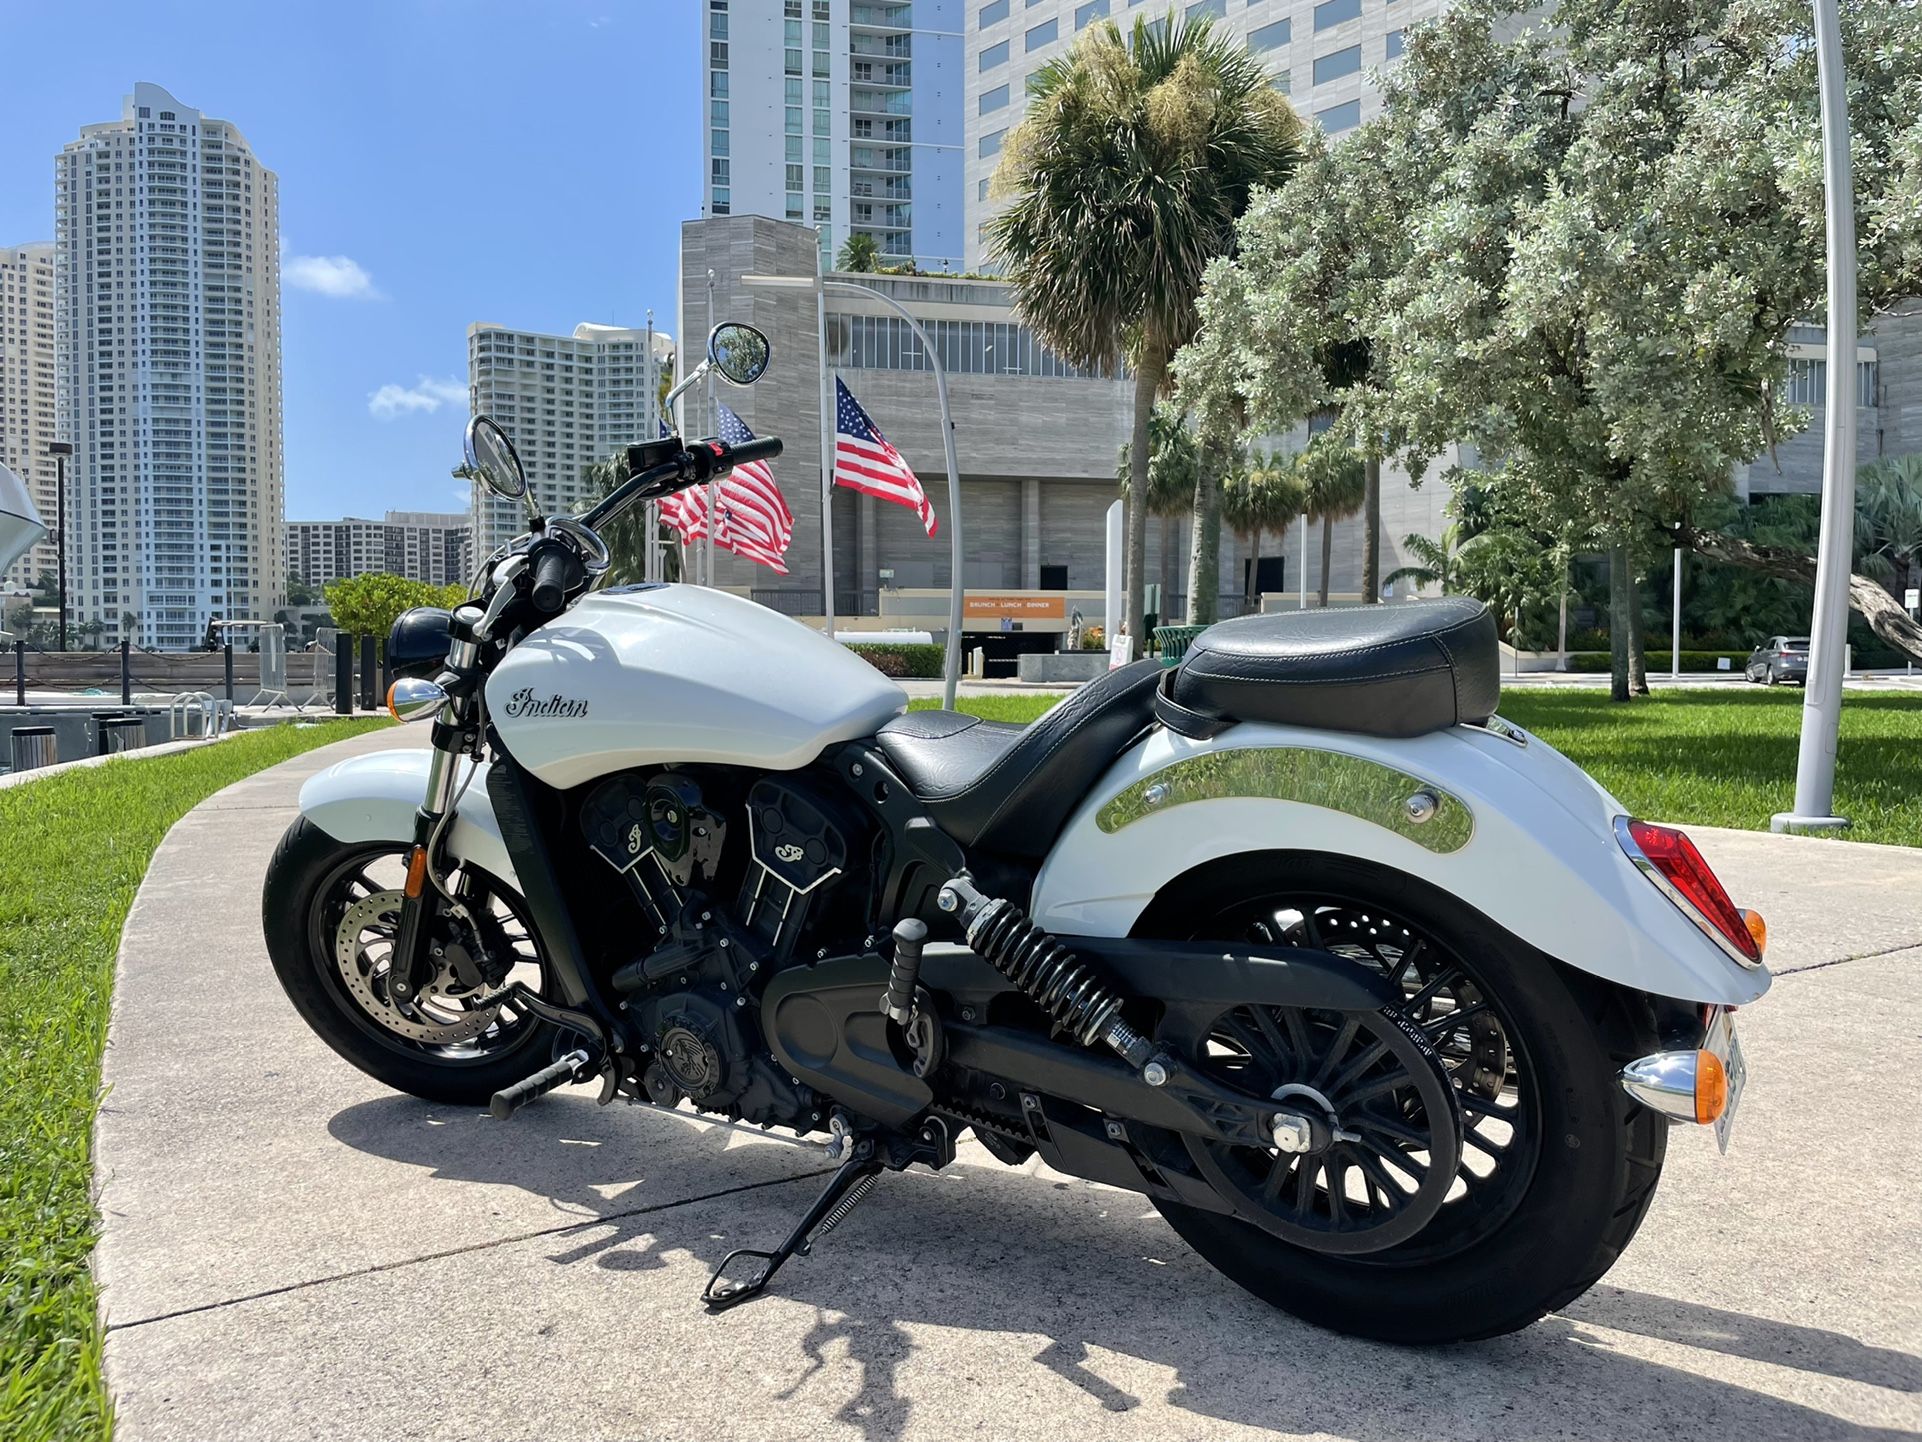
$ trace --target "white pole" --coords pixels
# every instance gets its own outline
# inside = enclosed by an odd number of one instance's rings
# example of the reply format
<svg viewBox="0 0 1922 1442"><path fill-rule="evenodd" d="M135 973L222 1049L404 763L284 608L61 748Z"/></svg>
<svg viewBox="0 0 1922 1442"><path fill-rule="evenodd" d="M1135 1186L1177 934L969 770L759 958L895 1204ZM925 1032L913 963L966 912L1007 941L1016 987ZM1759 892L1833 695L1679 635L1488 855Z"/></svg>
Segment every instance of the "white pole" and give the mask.
<svg viewBox="0 0 1922 1442"><path fill-rule="evenodd" d="M643 382L651 387L644 410L644 439L652 441L659 430L659 377L654 365L653 328L653 312L650 307L647 311L646 346L641 371ZM653 582L660 579L661 559L658 553L658 520L657 503L650 501L645 505L642 521L645 535L642 582ZM656 423L648 428L645 421L651 419Z"/></svg>
<svg viewBox="0 0 1922 1442"><path fill-rule="evenodd" d="M1308 570L1307 532L1308 528L1307 518L1305 514L1296 520L1300 528L1298 591L1298 609L1306 610L1306 581Z"/></svg>
<svg viewBox="0 0 1922 1442"><path fill-rule="evenodd" d="M1849 822L1833 814L1834 769L1839 728L1854 523L1855 482L1857 333L1856 250L1849 130L1837 0L1814 0L1814 21L1821 107L1826 208L1827 272L1827 381L1823 492L1809 670L1805 687L1794 809L1771 818L1774 831L1836 830Z"/></svg>
<svg viewBox="0 0 1922 1442"><path fill-rule="evenodd" d="M1104 624L1110 650L1121 624L1123 554L1124 548L1124 505L1118 500L1111 504L1105 515L1104 534Z"/></svg>
<svg viewBox="0 0 1922 1442"><path fill-rule="evenodd" d="M719 520L718 480L710 480L706 487L706 524L703 551L703 583L711 588L716 584L715 535ZM712 435L716 423L715 382L714 375L711 369L705 380L706 402L704 425ZM710 268L706 273L707 325L710 336L714 327L714 290L715 272Z"/></svg>
<svg viewBox="0 0 1922 1442"><path fill-rule="evenodd" d="M828 363L826 323L824 260L816 246L817 272L815 286L817 309L817 341L820 378L820 495L822 522L825 635L833 641L836 631L836 608L832 519L834 437L836 433L835 395Z"/></svg>
<svg viewBox="0 0 1922 1442"><path fill-rule="evenodd" d="M880 301L900 315L910 327L931 364L935 375L944 443L944 457L949 485L949 524L951 563L948 644L944 661L944 706L953 710L960 671L962 626L965 592L963 576L963 528L955 435L944 369L938 353L919 321L889 294L865 285L839 279L822 283L842 291L855 292ZM823 321L823 344L825 356L825 325Z"/></svg>
<svg viewBox="0 0 1922 1442"><path fill-rule="evenodd" d="M1673 555L1672 647L1671 679L1680 681L1680 637L1681 627L1683 548L1675 547Z"/></svg>

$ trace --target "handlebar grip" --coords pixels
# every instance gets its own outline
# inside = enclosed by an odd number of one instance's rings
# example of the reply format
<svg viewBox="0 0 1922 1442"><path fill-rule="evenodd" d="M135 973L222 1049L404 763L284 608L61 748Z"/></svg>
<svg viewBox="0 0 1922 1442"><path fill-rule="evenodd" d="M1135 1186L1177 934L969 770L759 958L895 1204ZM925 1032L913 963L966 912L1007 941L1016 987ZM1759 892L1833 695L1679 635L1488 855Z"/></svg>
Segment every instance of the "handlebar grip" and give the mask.
<svg viewBox="0 0 1922 1442"><path fill-rule="evenodd" d="M564 543L555 543L542 550L534 569L530 598L535 608L546 614L558 613L564 606L566 589L577 579L575 573L579 568L579 560Z"/></svg>
<svg viewBox="0 0 1922 1442"><path fill-rule="evenodd" d="M778 437L769 436L754 439L729 448L727 458L730 465L736 467L758 461L775 459L783 453L785 443Z"/></svg>
<svg viewBox="0 0 1922 1442"><path fill-rule="evenodd" d="M506 1120L518 1109L561 1086L571 1084L576 1080L577 1074L590 1064L591 1058L585 1050L575 1049L540 1071L493 1094L489 1109L492 1116L499 1120Z"/></svg>

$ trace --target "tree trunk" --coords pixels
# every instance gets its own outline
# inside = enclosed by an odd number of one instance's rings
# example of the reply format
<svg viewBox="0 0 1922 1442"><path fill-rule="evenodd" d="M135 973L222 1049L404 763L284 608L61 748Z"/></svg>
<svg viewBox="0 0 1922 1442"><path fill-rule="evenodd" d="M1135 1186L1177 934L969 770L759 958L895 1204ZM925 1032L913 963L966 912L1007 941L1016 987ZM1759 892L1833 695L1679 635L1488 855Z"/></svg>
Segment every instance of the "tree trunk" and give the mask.
<svg viewBox="0 0 1922 1442"><path fill-rule="evenodd" d="M1247 539L1249 552L1244 580L1243 601L1243 614L1251 614L1259 609L1259 571L1262 530L1257 526Z"/></svg>
<svg viewBox="0 0 1922 1442"><path fill-rule="evenodd" d="M1379 546L1381 489L1381 464L1379 458L1370 455L1365 462L1365 478L1366 486L1364 504L1362 582L1364 604L1374 604L1380 601Z"/></svg>
<svg viewBox="0 0 1922 1442"><path fill-rule="evenodd" d="M1214 447L1204 444L1198 452L1191 529L1191 551L1188 582L1187 622L1192 625L1210 625L1219 618L1219 561L1221 526L1219 480L1214 467Z"/></svg>
<svg viewBox="0 0 1922 1442"><path fill-rule="evenodd" d="M1321 558L1321 569L1318 602L1323 609L1329 605L1333 516L1329 515L1322 518Z"/></svg>
<svg viewBox="0 0 1922 1442"><path fill-rule="evenodd" d="M1144 346L1136 374L1131 440L1129 493L1124 501L1123 628L1132 639L1135 657L1145 655L1143 591L1146 565L1146 504L1150 455L1150 419L1166 366L1165 356L1151 342Z"/></svg>
<svg viewBox="0 0 1922 1442"><path fill-rule="evenodd" d="M1629 598L1628 575L1630 565L1627 543L1619 540L1611 547L1609 573L1610 603L1611 700L1625 703L1631 696L1629 673L1630 627L1628 614Z"/></svg>
<svg viewBox="0 0 1922 1442"><path fill-rule="evenodd" d="M1816 566L1815 558L1781 547L1765 546L1713 531L1694 533L1689 542L1696 552L1729 563L1744 566L1775 577L1814 585ZM1922 661L1922 628L1880 584L1860 574L1851 574L1849 582L1850 606L1865 619L1878 637L1918 661Z"/></svg>
<svg viewBox="0 0 1922 1442"><path fill-rule="evenodd" d="M1650 695L1646 672L1644 625L1641 583L1631 560L1627 575L1629 645L1628 650L1629 684L1634 695Z"/></svg>
<svg viewBox="0 0 1922 1442"><path fill-rule="evenodd" d="M1159 613L1162 624L1167 624L1171 619L1171 600L1177 588L1176 567L1176 548L1178 521L1174 515L1161 516L1161 527L1159 568L1162 593Z"/></svg>

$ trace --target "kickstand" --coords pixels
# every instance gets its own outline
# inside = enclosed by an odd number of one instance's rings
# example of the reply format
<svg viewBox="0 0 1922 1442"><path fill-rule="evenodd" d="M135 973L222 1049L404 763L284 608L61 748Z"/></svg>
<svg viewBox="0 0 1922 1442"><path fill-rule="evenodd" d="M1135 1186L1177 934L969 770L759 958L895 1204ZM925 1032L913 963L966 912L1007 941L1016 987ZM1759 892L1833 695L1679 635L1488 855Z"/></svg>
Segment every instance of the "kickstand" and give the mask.
<svg viewBox="0 0 1922 1442"><path fill-rule="evenodd" d="M815 1240L833 1229L876 1184L883 1162L865 1142L840 1167L785 1242L773 1252L744 1248L731 1251L714 1271L701 1297L710 1310L721 1311L759 1295L782 1265L794 1255L808 1255ZM742 1280L727 1279L724 1274L737 1259L757 1259L765 1264Z"/></svg>

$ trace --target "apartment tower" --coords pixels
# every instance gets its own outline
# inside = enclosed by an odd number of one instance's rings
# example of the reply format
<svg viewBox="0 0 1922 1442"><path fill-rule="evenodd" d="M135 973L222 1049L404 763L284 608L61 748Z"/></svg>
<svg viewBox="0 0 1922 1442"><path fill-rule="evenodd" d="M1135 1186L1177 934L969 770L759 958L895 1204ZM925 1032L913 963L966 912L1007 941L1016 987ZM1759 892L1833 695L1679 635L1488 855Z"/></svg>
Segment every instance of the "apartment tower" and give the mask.
<svg viewBox="0 0 1922 1442"><path fill-rule="evenodd" d="M964 0L701 0L705 21L701 43L708 111L703 129L704 216L755 215L812 225L829 265L851 234L873 237L883 264L912 263L935 272L959 268L966 243L963 179Z"/></svg>
<svg viewBox="0 0 1922 1442"><path fill-rule="evenodd" d="M56 156L56 355L61 435L75 444L69 491L71 606L78 619L102 619L109 632L157 649L182 649L200 640L210 617L268 619L285 601L277 177L262 166L236 127L182 104L158 85L140 83L124 101L120 120L87 127Z"/></svg>
<svg viewBox="0 0 1922 1442"><path fill-rule="evenodd" d="M1291 97L1299 112L1336 136L1379 112L1380 100L1374 77L1399 59L1406 27L1443 12L1447 0L1193 0L1178 7L1190 17L1209 16L1218 28L1242 41L1267 64L1276 87ZM987 192L1006 137L1025 112L1029 79L1038 68L1064 54L1080 33L1098 21L1111 20L1126 34L1139 16L1153 23L1169 14L1167 0L968 0L965 117L968 267L979 270L986 263L981 228L996 208Z"/></svg>
<svg viewBox="0 0 1922 1442"><path fill-rule="evenodd" d="M597 497L587 468L631 443L658 435L661 376L672 355L672 339L666 332L583 323L568 337L516 330L480 322L468 330L469 372L473 414L486 414L501 424L513 441L531 483L533 498L544 514L581 509ZM475 557L482 557L526 528L524 504L497 497L475 484Z"/></svg>
<svg viewBox="0 0 1922 1442"><path fill-rule="evenodd" d="M46 449L56 436L55 382L54 249L49 243L0 248L0 462L21 477L50 532L49 539L32 548L0 576L0 592L21 589L58 567L52 532L57 525L56 462Z"/></svg>

